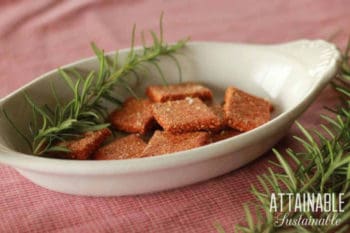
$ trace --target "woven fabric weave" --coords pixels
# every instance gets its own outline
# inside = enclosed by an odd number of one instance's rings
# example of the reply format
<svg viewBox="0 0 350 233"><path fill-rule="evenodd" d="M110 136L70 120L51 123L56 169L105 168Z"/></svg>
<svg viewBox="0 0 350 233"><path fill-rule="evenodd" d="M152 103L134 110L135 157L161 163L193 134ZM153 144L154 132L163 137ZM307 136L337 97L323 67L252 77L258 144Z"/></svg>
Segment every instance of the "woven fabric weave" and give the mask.
<svg viewBox="0 0 350 233"><path fill-rule="evenodd" d="M348 10L350 6L349 1L344 0L326 1L297 0L293 1L216 1L204 0L182 1L154 1L148 0L122 1L63 1L42 0L38 1L0 1L0 97L3 97L43 73L78 59L92 55L89 44L92 40L107 51L129 46L132 25L136 23L139 29L157 29L159 16L162 10L165 14L164 23L166 41L174 41L188 35L194 40L259 43L276 43L302 38L321 38L326 39L338 32L336 43L344 46L349 28L350 16ZM242 203L253 199L250 193L250 186L257 183L256 175L266 172L269 160L274 158L272 153L268 153L259 159L240 169L223 176L204 182L186 187L158 193L128 197L98 198L74 196L53 192L32 184L12 168L0 164L0 232L216 232L214 224L219 223L229 232L233 232L234 225L244 220ZM321 121L318 114L324 112L323 106L337 103L337 95L328 86L299 121L308 128L316 127ZM288 148L300 149L292 139L292 135L300 133L294 126L276 147L282 151Z"/></svg>

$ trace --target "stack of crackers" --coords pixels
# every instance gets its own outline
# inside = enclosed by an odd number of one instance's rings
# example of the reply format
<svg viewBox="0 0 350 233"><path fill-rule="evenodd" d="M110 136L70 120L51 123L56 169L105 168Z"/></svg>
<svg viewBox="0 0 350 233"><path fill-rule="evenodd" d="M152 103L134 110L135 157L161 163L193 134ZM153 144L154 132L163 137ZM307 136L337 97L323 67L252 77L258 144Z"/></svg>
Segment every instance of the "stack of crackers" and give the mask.
<svg viewBox="0 0 350 233"><path fill-rule="evenodd" d="M271 105L269 101L249 94L234 87L228 87L225 92L224 104L213 104L213 95L210 89L198 83L187 82L179 84L163 86L149 86L146 91L147 98L143 99L130 98L125 101L121 107L110 114L109 121L115 130L129 133L124 137L115 139L108 144L101 147L103 141L112 133L107 129L89 133L83 138L66 144L71 151L67 157L78 159L85 159L92 158L98 160L124 159L145 157L171 153L191 149L234 136L240 133L254 129L270 120Z"/></svg>

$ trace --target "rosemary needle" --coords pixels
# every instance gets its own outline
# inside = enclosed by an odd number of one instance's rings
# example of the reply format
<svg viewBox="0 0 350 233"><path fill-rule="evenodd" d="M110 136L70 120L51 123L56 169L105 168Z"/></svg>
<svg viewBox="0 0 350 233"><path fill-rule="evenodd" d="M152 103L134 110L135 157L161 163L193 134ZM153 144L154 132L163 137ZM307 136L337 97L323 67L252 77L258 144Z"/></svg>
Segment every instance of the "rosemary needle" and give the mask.
<svg viewBox="0 0 350 233"><path fill-rule="evenodd" d="M148 47L145 43L143 47L143 52L137 53L134 49L135 35L136 27L134 26L132 32L131 47L127 57L123 64L119 63L118 51L113 59L104 55L104 51L97 47L93 42L91 46L98 59L99 65L98 71L92 70L86 75L73 68L65 70L63 69L58 69L58 73L64 80L73 95L72 99L64 103L57 96L57 92L51 83L52 94L56 102L56 106L39 106L32 100L28 94L24 94L26 100L32 108L32 119L29 125L31 134L31 138L27 138L18 130L8 114L4 114L10 123L16 130L29 144L34 155L44 155L50 152L68 152L67 148L57 146L58 142L64 141L79 137L84 132L99 130L110 126L104 122L107 114L107 110L103 103L105 101L111 102L116 105L120 105L121 101L114 95L114 89L116 85L123 87L133 95L136 95L125 79L129 77L129 74L133 74L139 80L137 69L147 63L152 64L158 72L164 83L167 83L164 75L158 63L159 56L168 56L172 58L181 76L181 69L178 62L172 54L184 47L188 39L180 40L176 43L171 45L166 44L163 39L163 31L162 22L163 14L161 14L160 21L160 36L152 31L150 33L153 39L153 44Z"/></svg>
<svg viewBox="0 0 350 233"><path fill-rule="evenodd" d="M304 147L304 152L296 152L290 149L287 150L287 160L279 152L274 151L278 159L277 163L273 162L274 165L283 170L283 172L275 173L269 167L269 173L258 177L259 184L263 189L252 187L252 193L257 201L253 204L257 218L253 218L250 208L245 207L247 225L236 225L236 232L265 232L307 232L311 233L346 232L350 231L350 130L350 87L348 82L350 73L350 63L349 59L350 51L350 40L343 56L339 77L332 84L341 97L342 105L335 109L330 109L334 117L326 116L321 116L327 123L327 125L321 125L323 132L315 130L314 135L299 124L297 124L304 137L295 137L298 143ZM343 212L319 212L315 213L311 212L290 212L284 207L282 212L275 213L270 211L271 193L313 193L320 194L325 193L344 194L343 199L344 203ZM339 220L338 224L308 225L309 226L297 225L293 225L281 227L276 226L276 214L283 216L288 215L288 219L296 219L300 216L306 219L325 219L329 217L335 217ZM295 169L290 169L293 163ZM307 205L307 203L302 203L302 205Z"/></svg>

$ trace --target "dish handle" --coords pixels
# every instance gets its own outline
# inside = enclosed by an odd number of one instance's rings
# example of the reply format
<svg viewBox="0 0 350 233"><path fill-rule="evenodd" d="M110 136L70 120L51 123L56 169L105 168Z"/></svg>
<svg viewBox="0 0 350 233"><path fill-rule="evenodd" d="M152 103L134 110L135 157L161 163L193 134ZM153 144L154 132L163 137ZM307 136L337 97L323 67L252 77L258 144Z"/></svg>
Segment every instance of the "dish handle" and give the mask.
<svg viewBox="0 0 350 233"><path fill-rule="evenodd" d="M328 82L336 71L340 61L341 55L339 51L335 45L326 41L322 40L300 40L296 41L278 45L276 47L279 51L291 57L296 60L300 63L307 69L310 76L321 81Z"/></svg>

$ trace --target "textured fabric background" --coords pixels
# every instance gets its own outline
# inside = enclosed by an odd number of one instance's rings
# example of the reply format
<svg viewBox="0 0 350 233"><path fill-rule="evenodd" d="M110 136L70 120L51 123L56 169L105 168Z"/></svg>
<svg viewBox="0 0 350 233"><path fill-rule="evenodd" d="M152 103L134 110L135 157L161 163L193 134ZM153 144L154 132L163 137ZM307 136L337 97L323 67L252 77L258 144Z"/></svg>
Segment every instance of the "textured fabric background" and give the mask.
<svg viewBox="0 0 350 233"><path fill-rule="evenodd" d="M274 43L303 38L327 38L336 34L336 41L340 47L344 45L350 29L350 2L346 0L322 1L303 0L285 1L211 1L207 0L181 1L164 0L160 1L141 0L129 1L125 0L113 1L65 1L0 1L0 98L4 96L43 73L62 65L92 54L89 44L92 40L107 51L129 46L132 25L136 22L138 29L157 29L160 12L163 10L165 14L164 24L166 39L171 42L188 35L194 40L209 40L233 42ZM251 200L250 185L256 183L256 175L264 173L269 159L274 159L271 152L260 159L238 170L206 182L179 189L158 193L131 197L99 198L73 196L53 192L37 186L28 181L11 168L0 165L0 232L215 232L214 223L219 221L228 232L233 232L233 226L244 219L242 205L246 201ZM331 105L337 102L336 95L328 87L307 112L298 120L310 129L320 123L319 115L324 105ZM294 126L276 147L282 151L288 147L297 148L290 136L298 133Z"/></svg>

